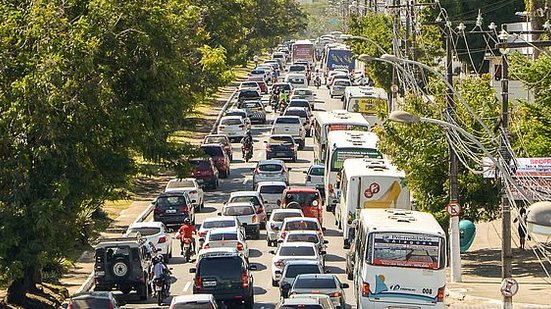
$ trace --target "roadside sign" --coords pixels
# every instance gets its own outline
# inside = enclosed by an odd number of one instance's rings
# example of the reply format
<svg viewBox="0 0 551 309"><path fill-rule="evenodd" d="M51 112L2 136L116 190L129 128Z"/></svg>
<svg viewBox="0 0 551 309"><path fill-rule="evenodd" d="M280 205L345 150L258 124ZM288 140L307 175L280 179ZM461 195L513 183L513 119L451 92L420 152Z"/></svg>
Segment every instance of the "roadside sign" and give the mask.
<svg viewBox="0 0 551 309"><path fill-rule="evenodd" d="M519 288L518 283L515 279L511 278L506 278L502 280L501 288L501 292L503 296L507 297L511 297L515 295L518 291Z"/></svg>
<svg viewBox="0 0 551 309"><path fill-rule="evenodd" d="M391 86L391 92L396 93L400 90L399 89L398 85L394 84Z"/></svg>
<svg viewBox="0 0 551 309"><path fill-rule="evenodd" d="M446 206L446 210L450 216L459 216L461 211L461 207L459 203L455 202L451 202Z"/></svg>

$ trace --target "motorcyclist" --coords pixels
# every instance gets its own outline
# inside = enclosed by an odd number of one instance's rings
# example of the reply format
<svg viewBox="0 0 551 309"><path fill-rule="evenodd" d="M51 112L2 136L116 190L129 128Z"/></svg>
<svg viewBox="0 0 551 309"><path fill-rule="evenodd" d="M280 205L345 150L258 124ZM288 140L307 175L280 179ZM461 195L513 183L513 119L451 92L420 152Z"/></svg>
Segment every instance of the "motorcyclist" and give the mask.
<svg viewBox="0 0 551 309"><path fill-rule="evenodd" d="M184 255L183 248L186 239L190 239L192 255L195 254L196 250L195 245L195 240L193 236L196 232L195 226L191 224L191 220L189 218L185 218L187 219L184 219L184 223L179 229L178 234L179 232L180 244L181 254Z"/></svg>
<svg viewBox="0 0 551 309"><path fill-rule="evenodd" d="M166 288L165 291L170 291L170 285L171 283L169 279L171 274L171 271L163 261L161 257L156 257L154 258L153 259L153 265L154 281L158 280L162 280L162 281Z"/></svg>
<svg viewBox="0 0 551 309"><path fill-rule="evenodd" d="M247 131L246 135L242 138L241 142L242 146L242 156L244 159L245 155L245 149L250 149L251 155L252 157L253 153L253 140L252 135L250 131Z"/></svg>
<svg viewBox="0 0 551 309"><path fill-rule="evenodd" d="M314 82L315 86L319 88L319 87L321 84L321 76L319 70L320 69L316 69L315 77Z"/></svg>

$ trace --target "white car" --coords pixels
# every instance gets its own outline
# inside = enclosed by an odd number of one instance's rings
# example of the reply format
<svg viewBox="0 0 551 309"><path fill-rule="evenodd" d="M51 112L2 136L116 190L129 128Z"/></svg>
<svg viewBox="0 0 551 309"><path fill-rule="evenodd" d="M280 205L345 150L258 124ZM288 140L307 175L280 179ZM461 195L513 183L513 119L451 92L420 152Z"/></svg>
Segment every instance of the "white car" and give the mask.
<svg viewBox="0 0 551 309"><path fill-rule="evenodd" d="M219 308L213 295L211 294L192 294L190 295L182 295L173 297L170 306L171 309L217 309Z"/></svg>
<svg viewBox="0 0 551 309"><path fill-rule="evenodd" d="M299 146L299 150L303 149L305 145L306 131L299 117L297 116L279 116L274 120L271 131L271 135L278 134L284 134L293 136L294 140Z"/></svg>
<svg viewBox="0 0 551 309"><path fill-rule="evenodd" d="M242 229L234 227L228 228L221 228L211 229L207 234L202 249L219 248L235 248L239 251L243 252L244 257L247 259L249 258L249 249L246 243L246 239L245 235L242 230Z"/></svg>
<svg viewBox="0 0 551 309"><path fill-rule="evenodd" d="M137 232L148 240L158 249L160 249L160 253L164 256L163 257L166 263L172 256L172 236L168 232L166 226L161 222L150 221L146 222L133 223L129 226L125 234L126 235Z"/></svg>
<svg viewBox="0 0 551 309"><path fill-rule="evenodd" d="M280 229L279 236L279 240L283 241L288 233L292 231L302 230L315 231L323 241L323 234L324 228L322 228L317 218L305 217L301 218L285 218Z"/></svg>
<svg viewBox="0 0 551 309"><path fill-rule="evenodd" d="M174 179L171 179L167 184L164 192L181 191L187 192L190 199L192 203L197 211L204 207L204 192L201 186L200 186L195 178L178 178ZM192 202L195 201L195 203Z"/></svg>
<svg viewBox="0 0 551 309"><path fill-rule="evenodd" d="M278 236L282 223L285 218L300 217L304 216L301 210L297 209L275 209L271 214L269 219L266 225L267 237L267 242L268 246L276 246L277 244Z"/></svg>
<svg viewBox="0 0 551 309"><path fill-rule="evenodd" d="M305 184L306 185L304 186L317 188L319 190L323 190L324 186L324 175L325 169L324 165L320 164L314 164L309 167L307 171L303 171L306 175Z"/></svg>
<svg viewBox="0 0 551 309"><path fill-rule="evenodd" d="M310 121L311 116L308 111L308 108L302 107L296 107L290 106L288 107L287 107L283 115L286 116L297 116L299 117L302 124L306 133L306 137L312 136L311 135L311 127L312 123Z"/></svg>
<svg viewBox="0 0 551 309"><path fill-rule="evenodd" d="M335 79L331 85L329 93L331 98L336 97L342 97L344 94L346 86L347 87L353 86L352 85L349 79Z"/></svg>
<svg viewBox="0 0 551 309"><path fill-rule="evenodd" d="M322 253L325 252L327 248L326 243L327 245L328 241L323 239L316 231L306 230L297 230L288 232L283 240L277 240L280 244L284 243L303 242L315 243L321 255L325 255Z"/></svg>
<svg viewBox="0 0 551 309"><path fill-rule="evenodd" d="M252 204L248 203L240 203L231 203L223 205L222 211L217 215L232 216L237 218L243 227L247 236L249 236L253 239L260 239L260 219L256 212L255 208Z"/></svg>
<svg viewBox="0 0 551 309"><path fill-rule="evenodd" d="M264 202L259 192L255 191L238 191L230 193L227 203L249 202L255 207L256 211L260 218L261 228L265 226L267 219L267 214L265 210Z"/></svg>
<svg viewBox="0 0 551 309"><path fill-rule="evenodd" d="M238 228L242 228L241 224L237 218L233 216L219 216L215 217L211 217L204 219L198 231L198 235L201 246L207 234L211 229L224 228L231 228L229 227Z"/></svg>
<svg viewBox="0 0 551 309"><path fill-rule="evenodd" d="M217 128L217 134L226 134L230 139L230 140L234 139L239 139L243 138L246 134L247 130L247 126L243 118L239 116L225 116L221 118L221 119L219 124Z"/></svg>
<svg viewBox="0 0 551 309"><path fill-rule="evenodd" d="M340 71L332 70L334 71L330 71L328 76L326 78L326 83L328 90L331 85L333 81L336 77L344 78L348 78L348 74L344 72Z"/></svg>
<svg viewBox="0 0 551 309"><path fill-rule="evenodd" d="M293 108L300 107L301 107L307 110L309 116L311 117L313 113L313 104L308 101L309 100L303 99L293 98L289 100L289 103L287 107L288 108L295 107Z"/></svg>
<svg viewBox="0 0 551 309"><path fill-rule="evenodd" d="M283 194L284 190L288 187L285 182L277 181L267 181L263 182L259 182L256 187L262 198L263 199L267 215L269 216L273 211L279 209L279 204L283 199Z"/></svg>
<svg viewBox="0 0 551 309"><path fill-rule="evenodd" d="M301 73L290 73L285 76L284 82L289 83L295 88L299 88L304 89L308 88L308 80L306 75Z"/></svg>
<svg viewBox="0 0 551 309"><path fill-rule="evenodd" d="M289 170L285 164L282 160L276 160L272 159L270 160L260 160L257 164L254 171L253 176L253 189L256 189L256 185L260 182L267 181L281 181L287 184L289 183Z"/></svg>
<svg viewBox="0 0 551 309"><path fill-rule="evenodd" d="M244 89L251 89L251 88L255 89L260 93L262 92L260 87L258 83L259 82L253 81L244 81L240 83L239 90Z"/></svg>
<svg viewBox="0 0 551 309"><path fill-rule="evenodd" d="M244 109L229 109L225 114L225 116L238 116L242 118L247 128L250 129L251 125L251 120L249 117L249 113Z"/></svg>
<svg viewBox="0 0 551 309"><path fill-rule="evenodd" d="M292 243L283 243L278 247L277 251L271 251L269 252L275 255L272 259L271 271L272 281L272 286L278 286L279 276L281 274L286 261L293 260L312 260L319 261L321 265L323 261L323 257L319 253L317 248L315 244L307 242L294 242Z"/></svg>

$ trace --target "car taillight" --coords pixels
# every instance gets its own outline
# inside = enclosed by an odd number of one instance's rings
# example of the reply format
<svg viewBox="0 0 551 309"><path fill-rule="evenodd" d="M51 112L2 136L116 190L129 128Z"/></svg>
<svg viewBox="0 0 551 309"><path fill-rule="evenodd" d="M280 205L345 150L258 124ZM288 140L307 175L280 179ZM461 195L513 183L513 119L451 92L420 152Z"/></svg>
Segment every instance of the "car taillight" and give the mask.
<svg viewBox="0 0 551 309"><path fill-rule="evenodd" d="M114 309L114 306L112 302L109 302L108 307L108 309Z"/></svg>
<svg viewBox="0 0 551 309"><path fill-rule="evenodd" d="M331 183L330 185L329 183L328 188L329 193L334 193L333 185Z"/></svg>
<svg viewBox="0 0 551 309"><path fill-rule="evenodd" d="M286 235L286 231L282 231L280 234L280 238L283 239L284 239Z"/></svg>
<svg viewBox="0 0 551 309"><path fill-rule="evenodd" d="M239 125L240 130L241 129L244 129L245 127L245 125Z"/></svg>
<svg viewBox="0 0 551 309"><path fill-rule="evenodd" d="M252 223L256 223L258 218L256 214L255 213L252 217Z"/></svg>
<svg viewBox="0 0 551 309"><path fill-rule="evenodd" d="M198 236L199 234L199 237L205 237L207 233L205 232L199 232Z"/></svg>
<svg viewBox="0 0 551 309"><path fill-rule="evenodd" d="M158 214L162 212L161 209L160 209L156 207L155 209L154 207L154 213L157 214Z"/></svg>
<svg viewBox="0 0 551 309"><path fill-rule="evenodd" d="M237 243L237 247L236 245L237 250L241 251L245 248L244 247L242 243Z"/></svg>
<svg viewBox="0 0 551 309"><path fill-rule="evenodd" d="M255 174L259 175L260 173L259 169L257 167L255 170Z"/></svg>
<svg viewBox="0 0 551 309"><path fill-rule="evenodd" d="M445 286L438 288L437 300L438 302L442 302L444 301L445 291Z"/></svg>
<svg viewBox="0 0 551 309"><path fill-rule="evenodd" d="M165 236L161 236L158 241L158 243L165 243L167 241L167 237Z"/></svg>
<svg viewBox="0 0 551 309"><path fill-rule="evenodd" d="M368 297L370 290L369 292L370 287L368 282L363 282L362 287L362 296L364 297Z"/></svg>
<svg viewBox="0 0 551 309"><path fill-rule="evenodd" d="M226 127L223 125L221 125L217 128L219 129L223 129Z"/></svg>
<svg viewBox="0 0 551 309"><path fill-rule="evenodd" d="M274 262L274 266L281 267L282 267L284 263L283 262L282 260L278 260Z"/></svg>
<svg viewBox="0 0 551 309"><path fill-rule="evenodd" d="M188 213L189 211L188 207L186 206L181 206L180 208L180 212L183 213Z"/></svg>
<svg viewBox="0 0 551 309"><path fill-rule="evenodd" d="M210 247L210 245L209 244L205 244L203 247L203 249L209 249Z"/></svg>
<svg viewBox="0 0 551 309"><path fill-rule="evenodd" d="M203 286L202 279L200 276L196 276L195 281L195 285L196 289L202 289Z"/></svg>
<svg viewBox="0 0 551 309"><path fill-rule="evenodd" d="M335 293L330 294L330 297L340 297L343 295L339 292L335 292Z"/></svg>
<svg viewBox="0 0 551 309"><path fill-rule="evenodd" d="M198 192L199 191L193 190L188 193L193 194L197 194Z"/></svg>
<svg viewBox="0 0 551 309"><path fill-rule="evenodd" d="M264 210L262 206L260 206L257 211L257 214L261 214Z"/></svg>
<svg viewBox="0 0 551 309"><path fill-rule="evenodd" d="M249 278L247 273L245 272L243 272L241 278L242 288L248 288L249 286Z"/></svg>

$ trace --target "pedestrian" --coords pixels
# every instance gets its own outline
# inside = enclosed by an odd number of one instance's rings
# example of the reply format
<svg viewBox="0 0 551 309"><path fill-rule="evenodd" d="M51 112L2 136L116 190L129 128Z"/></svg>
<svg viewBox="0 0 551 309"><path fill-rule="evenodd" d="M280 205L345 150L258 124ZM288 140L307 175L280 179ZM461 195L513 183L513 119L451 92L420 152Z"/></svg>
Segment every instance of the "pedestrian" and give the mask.
<svg viewBox="0 0 551 309"><path fill-rule="evenodd" d="M257 55L254 55L253 60L256 68L257 65L258 67L258 62L259 60Z"/></svg>
<svg viewBox="0 0 551 309"><path fill-rule="evenodd" d="M526 220L527 214L526 209L522 206L519 211L519 216L513 220L514 223L519 222L518 231L519 236L520 240L520 249L523 250L525 249L525 241L527 232L526 231Z"/></svg>

